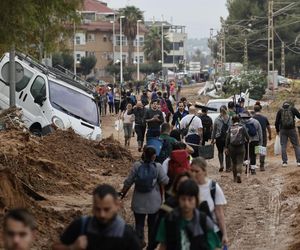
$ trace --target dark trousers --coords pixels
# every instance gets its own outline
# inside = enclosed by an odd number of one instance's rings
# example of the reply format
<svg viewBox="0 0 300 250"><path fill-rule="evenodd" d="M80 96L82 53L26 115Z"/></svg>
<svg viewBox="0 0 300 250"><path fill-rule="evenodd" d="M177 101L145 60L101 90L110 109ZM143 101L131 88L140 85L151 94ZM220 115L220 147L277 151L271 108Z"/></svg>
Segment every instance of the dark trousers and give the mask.
<svg viewBox="0 0 300 250"><path fill-rule="evenodd" d="M118 114L120 109L120 101L115 101L114 103L115 109L115 113Z"/></svg>
<svg viewBox="0 0 300 250"><path fill-rule="evenodd" d="M146 136L146 139L149 140L151 138L156 138L160 136L160 128L156 129L148 128Z"/></svg>
<svg viewBox="0 0 300 250"><path fill-rule="evenodd" d="M290 139L292 145L293 145L297 162L300 163L300 149L298 137L296 130L297 129L281 129L280 132L280 139L282 150L282 160L285 164L286 163L288 162L287 151L286 153L288 139Z"/></svg>
<svg viewBox="0 0 300 250"><path fill-rule="evenodd" d="M137 141L139 145L137 146L142 147L144 140L146 128L146 126L142 125L140 125L136 124L135 127L135 132L137 135Z"/></svg>
<svg viewBox="0 0 300 250"><path fill-rule="evenodd" d="M144 236L145 220L147 215L148 233L148 243L150 246L150 242L152 239L151 234L152 236L154 226L155 224L157 213L153 214L140 214L134 213L135 221L135 228L137 235L141 241L142 243L144 240Z"/></svg>
<svg viewBox="0 0 300 250"><path fill-rule="evenodd" d="M250 165L254 166L255 164L256 166L256 160L255 147L259 145L259 142L257 141L253 141L249 143L249 151ZM248 157L248 144L245 144L245 160L249 160Z"/></svg>
<svg viewBox="0 0 300 250"><path fill-rule="evenodd" d="M216 146L218 151L218 155L220 166L220 168L224 168L224 154L225 144L225 140L220 138L217 138L216 141ZM225 160L226 170L231 169L231 159L229 155L225 155Z"/></svg>
<svg viewBox="0 0 300 250"><path fill-rule="evenodd" d="M108 103L109 107L109 111L111 115L114 111L114 103L110 102Z"/></svg>
<svg viewBox="0 0 300 250"><path fill-rule="evenodd" d="M186 137L185 141L189 144L190 143L195 145L189 145L193 148L194 152L192 155L192 157L199 157L199 152L200 140L200 136L196 134L191 134Z"/></svg>
<svg viewBox="0 0 300 250"><path fill-rule="evenodd" d="M262 155L260 157L260 166L263 167L265 163L265 157L266 156ZM265 147L267 146L267 137L265 134L263 137L263 142L262 146Z"/></svg>
<svg viewBox="0 0 300 250"><path fill-rule="evenodd" d="M244 149L243 145L239 146L234 146L230 145L229 148L229 154L231 158L232 162L232 169L234 178L236 178L237 174L242 174L242 170L245 153L245 147Z"/></svg>

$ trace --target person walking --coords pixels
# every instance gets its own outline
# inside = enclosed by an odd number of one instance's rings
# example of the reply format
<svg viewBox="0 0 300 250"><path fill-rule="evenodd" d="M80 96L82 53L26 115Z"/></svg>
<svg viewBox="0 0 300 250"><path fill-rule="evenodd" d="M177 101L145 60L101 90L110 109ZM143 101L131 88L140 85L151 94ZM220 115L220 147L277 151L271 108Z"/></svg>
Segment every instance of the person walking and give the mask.
<svg viewBox="0 0 300 250"><path fill-rule="evenodd" d="M231 124L231 120L227 113L227 107L223 105L223 106L220 107L220 114L216 119L214 123L212 135L212 144L216 144L216 146L218 150L218 157L220 166L219 171L219 172L223 172L224 168L224 154L225 142L228 130ZM225 154L225 161L226 171L229 172L231 171L231 160L229 156Z"/></svg>
<svg viewBox="0 0 300 250"><path fill-rule="evenodd" d="M282 107L277 113L275 125L277 134L281 135L280 136L280 140L282 153L282 166L287 168L288 164L288 159L286 149L287 151L287 145L288 139L290 140L294 148L296 160L297 160L297 166L300 167L300 149L298 137L295 125L295 120L296 116L299 120L300 119L300 115L299 111L288 102L284 102Z"/></svg>
<svg viewBox="0 0 300 250"><path fill-rule="evenodd" d="M208 110L206 108L202 108L202 112L200 116L201 122L202 120L203 132L203 137L202 144L204 147L206 141L207 143L211 138L213 125L213 121L212 121L211 117L208 116Z"/></svg>
<svg viewBox="0 0 300 250"><path fill-rule="evenodd" d="M156 217L162 203L162 194L163 186L168 185L169 178L163 170L160 164L155 162L156 154L156 150L152 147L145 147L142 159L142 161L135 162L130 173L124 182L124 185L121 193L121 197L124 198L131 187L134 183L134 192L132 198L131 208L134 213L135 223L135 228L138 236L143 247L143 249L146 245L144 238L144 234L145 220L147 216L148 232L148 243L150 246L150 242L154 238L150 236L152 235Z"/></svg>
<svg viewBox="0 0 300 250"><path fill-rule="evenodd" d="M138 149L139 152L143 151L142 150L145 136L146 126L144 119L145 113L146 111L141 101L138 101L136 106L134 107L133 112L135 119L135 131L137 135Z"/></svg>
<svg viewBox="0 0 300 250"><path fill-rule="evenodd" d="M129 147L130 145L130 141L132 136L133 124L134 120L135 122L135 116L132 109L133 109L131 103L127 104L126 110L123 114L122 118L123 122L124 135L125 141L125 147L127 146Z"/></svg>
<svg viewBox="0 0 300 250"><path fill-rule="evenodd" d="M208 216L197 209L199 202L199 189L196 182L194 180L188 179L180 184L177 193L177 199L178 207L173 209L161 220L157 235L157 241L160 243L159 250L177 250L181 249L196 250L209 250L219 248L221 247L220 242L214 231L214 223Z"/></svg>
<svg viewBox="0 0 300 250"><path fill-rule="evenodd" d="M159 138L162 142L162 147L160 153L157 157L156 161L162 164L170 155L173 149L173 147L177 141L176 139L170 136L171 130L171 125L168 123L163 123L161 127L161 133Z"/></svg>
<svg viewBox="0 0 300 250"><path fill-rule="evenodd" d="M164 119L163 114L158 108L158 101L156 100L152 100L150 105L151 105L150 109L146 110L144 119L147 125L147 132L146 136L147 140L151 138L158 138L160 135L160 127L162 123L163 125Z"/></svg>
<svg viewBox="0 0 300 250"><path fill-rule="evenodd" d="M267 146L267 140L271 141L272 140L272 136L271 127L269 121L267 117L261 114L262 107L260 107L262 106L258 104L254 106L254 110L255 114L253 117L255 119L260 123L262 129L262 133L263 139L262 146L265 147ZM265 171L265 157L266 156L262 155L260 157L260 171ZM268 132L268 139L267 136L267 130Z"/></svg>
<svg viewBox="0 0 300 250"><path fill-rule="evenodd" d="M115 90L114 95L114 102L115 114L118 115L120 110L120 106L121 100L120 91L117 87L116 89L115 87L114 92Z"/></svg>
<svg viewBox="0 0 300 250"><path fill-rule="evenodd" d="M36 221L33 215L26 209L12 209L7 212L4 216L3 221L3 233L2 238L3 246L5 250L28 250L32 249L37 231L37 226Z"/></svg>
<svg viewBox="0 0 300 250"><path fill-rule="evenodd" d="M52 250L82 249L93 250L103 249L104 250L141 250L140 242L132 228L118 215L120 208L120 203L118 194L112 186L106 184L102 184L95 188L93 192L93 216L87 216L76 219L66 228L60 238L60 242L53 245Z"/></svg>
<svg viewBox="0 0 300 250"><path fill-rule="evenodd" d="M163 94L163 98L162 98L160 103L161 107L161 111L165 113L166 115L166 122L169 123L170 121L171 115L174 115L174 110L171 102L168 97L166 92L164 93Z"/></svg>
<svg viewBox="0 0 300 250"><path fill-rule="evenodd" d="M232 117L232 124L227 135L225 145L225 153L230 156L232 163L232 168L234 180L234 182L241 183L242 181L241 177L242 173L242 169L245 156L245 147L244 145L249 142L249 136L244 126L241 125L239 115L238 117L237 115Z"/></svg>
<svg viewBox="0 0 300 250"><path fill-rule="evenodd" d="M197 116L196 112L196 108L194 106L190 106L189 110L189 114L184 117L181 121L180 123L180 127L182 130L186 130L185 140L187 144L191 146L193 148L194 152L191 157L198 157L199 155L199 146L201 142L203 139L203 128L201 119Z"/></svg>
<svg viewBox="0 0 300 250"><path fill-rule="evenodd" d="M200 204L199 209L204 211L208 208L209 211L207 211L215 223L214 230L218 235L223 245L228 245L228 240L226 226L225 222L224 207L227 203L226 199L222 190L218 183L212 180L207 177L207 164L206 160L201 157L198 157L193 159L191 166L193 175L197 182L200 190L199 196Z"/></svg>
<svg viewBox="0 0 300 250"><path fill-rule="evenodd" d="M141 97L141 101L144 107L148 105L149 104L149 100L148 95L146 90L144 90Z"/></svg>
<svg viewBox="0 0 300 250"><path fill-rule="evenodd" d="M241 122L245 127L250 138L248 143L245 144L246 150L245 157L246 165L249 165L248 161L249 161L248 156L249 154L250 160L250 170L252 175L256 175L256 158L255 147L257 146L261 146L263 142L263 138L261 125L260 124L256 119L252 118L249 112L245 111L239 115L242 119Z"/></svg>
<svg viewBox="0 0 300 250"><path fill-rule="evenodd" d="M174 126L175 128L180 130L181 129L180 126L180 122L185 116L189 114L189 112L185 110L185 107L183 102L181 100L178 104L178 110L174 113L171 124L172 124L173 128Z"/></svg>
<svg viewBox="0 0 300 250"><path fill-rule="evenodd" d="M113 89L111 89L108 93L107 95L109 108L110 115L112 115L114 112L114 96Z"/></svg>

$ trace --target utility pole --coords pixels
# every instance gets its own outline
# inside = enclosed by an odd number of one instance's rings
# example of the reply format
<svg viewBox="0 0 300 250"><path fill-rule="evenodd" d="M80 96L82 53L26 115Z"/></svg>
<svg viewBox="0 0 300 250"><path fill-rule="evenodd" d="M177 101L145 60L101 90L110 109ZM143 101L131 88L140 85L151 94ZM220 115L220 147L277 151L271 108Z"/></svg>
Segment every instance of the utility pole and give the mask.
<svg viewBox="0 0 300 250"><path fill-rule="evenodd" d="M248 70L248 42L247 38L245 38L244 43L244 71L247 72Z"/></svg>
<svg viewBox="0 0 300 250"><path fill-rule="evenodd" d="M281 74L284 78L285 76L285 44L286 43L282 42L281 55Z"/></svg>
<svg viewBox="0 0 300 250"><path fill-rule="evenodd" d="M274 4L273 0L269 0L268 5L268 88L273 90L274 91L275 84L274 67L274 21L273 8Z"/></svg>
<svg viewBox="0 0 300 250"><path fill-rule="evenodd" d="M213 48L213 28L211 28L210 31L210 41L209 39L211 54L210 52L211 56L211 65L212 67L214 63L213 56L214 53Z"/></svg>
<svg viewBox="0 0 300 250"><path fill-rule="evenodd" d="M221 16L221 22L222 26L221 31L221 46L220 51L221 55L220 57L221 61L221 65L223 74L225 74L225 68L226 58L226 54L225 45L226 47L225 38L225 23L223 18Z"/></svg>

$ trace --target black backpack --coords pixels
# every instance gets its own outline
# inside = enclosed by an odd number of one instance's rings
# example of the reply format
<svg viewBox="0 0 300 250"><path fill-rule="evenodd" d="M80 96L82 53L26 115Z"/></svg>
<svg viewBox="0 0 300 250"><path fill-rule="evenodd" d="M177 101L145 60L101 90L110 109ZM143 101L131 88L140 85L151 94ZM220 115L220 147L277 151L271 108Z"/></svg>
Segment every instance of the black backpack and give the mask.
<svg viewBox="0 0 300 250"><path fill-rule="evenodd" d="M201 122L202 120L203 131L204 139L211 139L212 130L212 126L213 124L212 120L209 116L205 115L201 116L200 115Z"/></svg>
<svg viewBox="0 0 300 250"><path fill-rule="evenodd" d="M208 216L213 220L213 217L210 211L209 206L207 201L202 201L204 202L201 202L198 208L200 212L202 212ZM215 205L216 188L216 186L217 182L212 180L210 186L210 191L211 197Z"/></svg>
<svg viewBox="0 0 300 250"><path fill-rule="evenodd" d="M288 108L283 108L281 111L281 128L286 129L290 129L294 128L295 124L294 120L294 116L291 108L290 107Z"/></svg>
<svg viewBox="0 0 300 250"><path fill-rule="evenodd" d="M226 124L222 118L222 124L220 138L224 140L226 139L227 134L229 127L229 123L230 119L229 117L227 122Z"/></svg>
<svg viewBox="0 0 300 250"><path fill-rule="evenodd" d="M138 167L135 179L135 188L138 192L143 193L147 193L152 191L156 184L157 183L158 171L157 167L155 163L148 163L144 162Z"/></svg>

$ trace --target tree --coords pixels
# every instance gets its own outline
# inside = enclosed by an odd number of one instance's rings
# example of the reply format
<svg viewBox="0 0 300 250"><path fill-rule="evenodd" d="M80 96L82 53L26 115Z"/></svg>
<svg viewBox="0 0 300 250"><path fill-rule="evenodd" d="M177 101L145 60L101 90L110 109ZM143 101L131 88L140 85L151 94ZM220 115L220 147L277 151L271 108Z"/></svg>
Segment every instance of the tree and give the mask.
<svg viewBox="0 0 300 250"><path fill-rule="evenodd" d="M56 66L60 65L62 66L64 62L62 57L61 53L54 53L52 56L52 66L54 67L58 67Z"/></svg>
<svg viewBox="0 0 300 250"><path fill-rule="evenodd" d="M64 52L65 53L61 53L55 52L57 53L52 54L52 63L53 67L55 67L59 65L64 67L65 68L69 70L72 70L74 66L74 57L68 53Z"/></svg>
<svg viewBox="0 0 300 250"><path fill-rule="evenodd" d="M143 20L143 15L142 11L138 8L134 6L127 6L124 8L120 9L120 16L125 16L125 17L122 21L122 27L124 31L124 35L127 37L128 41L128 49L129 65L132 65L134 60L133 60L134 40L136 39L137 33L137 21L139 20Z"/></svg>
<svg viewBox="0 0 300 250"><path fill-rule="evenodd" d="M82 57L80 62L80 66L82 73L85 77L91 73L92 69L96 66L97 60L95 56L90 56L88 57Z"/></svg>
<svg viewBox="0 0 300 250"><path fill-rule="evenodd" d="M153 26L148 32L145 37L144 46L144 53L148 61L153 62L157 62L161 60L162 40L161 41L162 37L161 29L158 27ZM167 37L168 36L164 35L164 54L169 53L171 48L171 43Z"/></svg>

